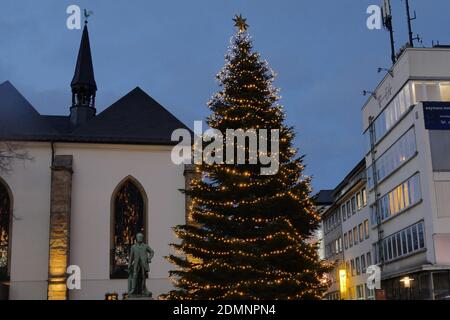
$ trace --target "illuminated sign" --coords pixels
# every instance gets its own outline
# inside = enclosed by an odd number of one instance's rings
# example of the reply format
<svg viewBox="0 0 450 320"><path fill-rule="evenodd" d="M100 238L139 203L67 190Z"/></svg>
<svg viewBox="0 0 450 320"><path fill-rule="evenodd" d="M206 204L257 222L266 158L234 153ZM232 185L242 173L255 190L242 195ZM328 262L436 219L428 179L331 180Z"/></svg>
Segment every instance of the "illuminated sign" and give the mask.
<svg viewBox="0 0 450 320"><path fill-rule="evenodd" d="M423 102L424 113L425 129L430 130L450 130L450 103L442 102Z"/></svg>

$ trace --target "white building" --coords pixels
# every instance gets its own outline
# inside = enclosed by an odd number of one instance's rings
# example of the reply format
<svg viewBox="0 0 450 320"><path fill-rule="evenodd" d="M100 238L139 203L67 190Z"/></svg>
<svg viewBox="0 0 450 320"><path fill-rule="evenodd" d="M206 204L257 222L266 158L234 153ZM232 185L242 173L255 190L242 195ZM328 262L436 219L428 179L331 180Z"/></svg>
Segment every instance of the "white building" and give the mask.
<svg viewBox="0 0 450 320"><path fill-rule="evenodd" d="M353 300L374 299L374 292L368 289L366 285L367 281L366 268L372 264L372 246L370 236L370 210L367 202L365 161L363 160L351 171L333 191L333 204L322 214L324 230L325 256L328 261L334 263L334 269L329 276L331 284L325 297L330 300Z"/></svg>
<svg viewBox="0 0 450 320"><path fill-rule="evenodd" d="M371 239L374 244L373 256L375 261L382 269L382 288L388 299L441 299L450 295L450 107L450 91L450 47L438 47L431 48L409 48L405 50L390 72L386 75L362 109L364 129L367 141L367 151L366 158L368 182L368 201L372 209Z"/></svg>
<svg viewBox="0 0 450 320"><path fill-rule="evenodd" d="M44 116L39 114L8 81L0 85L0 144L11 140L27 153L30 159L13 162L9 173L0 173L0 289L2 298L19 299L105 299L105 293L124 294L127 290L127 253L138 232L143 232L147 243L154 249L155 255L151 265L147 286L155 297L171 289L168 271L174 268L163 258L171 252L169 244L177 241L171 227L185 223L185 196L178 190L186 187L184 166L175 166L171 160L171 134L173 130L186 127L165 109L139 88L133 90L100 114L96 115L95 102L96 86L92 64L88 32L85 26L72 85L73 98L70 116ZM66 268L69 264L79 266L81 271L81 290L66 290Z"/></svg>
<svg viewBox="0 0 450 320"><path fill-rule="evenodd" d="M367 277L366 270L368 266L372 265L372 260L370 232L370 211L367 201L365 165L365 161L361 161L347 176L335 190L336 198L336 206L341 209L339 210L342 221L342 227L345 265L340 268L346 271L346 275L345 292L343 298L349 300L370 300L374 299L374 291L367 288Z"/></svg>

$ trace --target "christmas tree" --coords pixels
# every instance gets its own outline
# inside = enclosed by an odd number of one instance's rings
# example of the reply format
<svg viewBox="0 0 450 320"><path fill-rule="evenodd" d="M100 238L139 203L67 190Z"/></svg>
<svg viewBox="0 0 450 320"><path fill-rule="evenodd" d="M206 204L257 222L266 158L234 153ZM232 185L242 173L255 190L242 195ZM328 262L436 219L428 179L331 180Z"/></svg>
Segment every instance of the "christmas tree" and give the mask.
<svg viewBox="0 0 450 320"><path fill-rule="evenodd" d="M184 190L192 199L188 223L174 228L176 235L181 239L181 243L172 245L178 253L167 258L179 268L171 273L176 288L162 298L172 299L320 299L325 289L321 279L328 268L319 260L316 245L307 240L318 227L319 219L310 196L310 179L303 175L303 157L298 157L293 145L294 133L292 128L285 125L283 108L276 102L280 99L273 85L274 75L268 65L252 47L252 41L248 34L246 21L239 15L234 19L237 31L231 41L230 51L226 56L226 64L217 77L222 88L209 103L212 113L207 120L209 126L224 133L228 129L258 129L279 130L279 170L271 175L261 175L261 164L202 164L197 166L198 178L194 179L189 190ZM248 146L241 145L236 148L246 148L246 160L250 160Z"/></svg>

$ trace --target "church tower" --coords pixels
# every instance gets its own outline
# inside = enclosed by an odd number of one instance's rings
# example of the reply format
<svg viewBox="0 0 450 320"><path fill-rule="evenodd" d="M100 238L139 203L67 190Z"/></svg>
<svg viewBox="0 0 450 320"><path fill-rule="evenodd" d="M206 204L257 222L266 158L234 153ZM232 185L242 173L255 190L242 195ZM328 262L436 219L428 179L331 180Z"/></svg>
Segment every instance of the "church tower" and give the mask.
<svg viewBox="0 0 450 320"><path fill-rule="evenodd" d="M79 51L74 76L71 83L72 95L72 105L70 109L70 120L73 126L77 127L87 122L96 115L95 102L97 87L94 74L87 23L86 19Z"/></svg>

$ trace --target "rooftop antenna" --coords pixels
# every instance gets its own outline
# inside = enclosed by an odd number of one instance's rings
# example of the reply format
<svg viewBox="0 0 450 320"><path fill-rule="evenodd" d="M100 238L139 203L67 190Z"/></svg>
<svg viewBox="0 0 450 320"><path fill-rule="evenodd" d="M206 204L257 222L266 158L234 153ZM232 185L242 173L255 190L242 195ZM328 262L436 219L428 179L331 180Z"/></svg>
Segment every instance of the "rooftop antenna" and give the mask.
<svg viewBox="0 0 450 320"><path fill-rule="evenodd" d="M388 30L390 34L391 56L392 63L395 64L396 60L395 47L394 35L392 19L392 13L390 0L382 0L382 6L383 24L384 28Z"/></svg>
<svg viewBox="0 0 450 320"><path fill-rule="evenodd" d="M408 33L409 37L409 45L410 47L414 47L414 41L419 41L417 42L422 43L422 40L419 35L414 36L412 29L412 21L416 20L417 18L416 11L414 11L414 15L415 16L411 17L411 13L410 9L409 0L405 0L406 9L407 15Z"/></svg>
<svg viewBox="0 0 450 320"><path fill-rule="evenodd" d="M93 16L93 11L91 10L84 9L84 21L86 25L88 23L88 19L92 14Z"/></svg>

